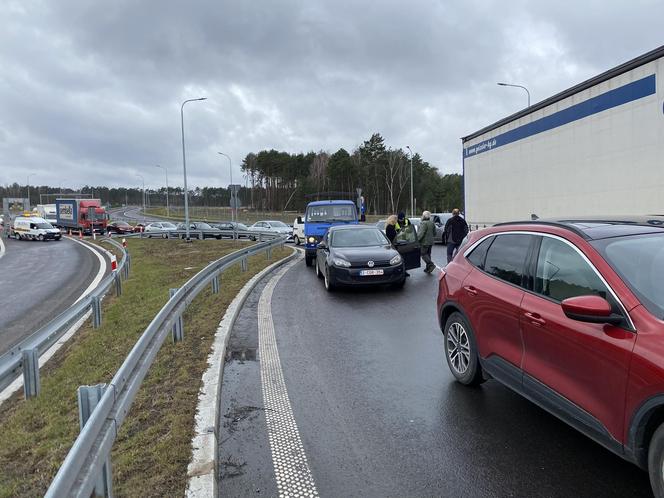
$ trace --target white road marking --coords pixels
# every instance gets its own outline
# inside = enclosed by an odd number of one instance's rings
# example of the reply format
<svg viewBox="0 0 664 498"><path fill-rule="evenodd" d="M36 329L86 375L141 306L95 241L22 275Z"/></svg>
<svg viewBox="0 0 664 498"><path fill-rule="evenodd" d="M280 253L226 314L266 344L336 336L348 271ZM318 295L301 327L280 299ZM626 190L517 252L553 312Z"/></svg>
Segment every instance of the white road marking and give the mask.
<svg viewBox="0 0 664 498"><path fill-rule="evenodd" d="M267 421L268 435L279 496L284 497L319 497L293 413L284 378L279 356L271 311L271 300L274 289L279 280L291 266L297 262L300 258L295 262L288 264L271 279L264 289L258 304L259 352L261 379L265 412Z"/></svg>
<svg viewBox="0 0 664 498"><path fill-rule="evenodd" d="M106 259L101 256L101 254L89 245L82 242L72 237L69 238L69 239L83 246L92 252L98 258L100 265L98 273L90 284L79 297L75 302L76 303L91 293L96 287L103 278L106 272L107 264Z"/></svg>
<svg viewBox="0 0 664 498"><path fill-rule="evenodd" d="M0 259L4 256L6 251L4 243L2 240L2 234L0 234Z"/></svg>

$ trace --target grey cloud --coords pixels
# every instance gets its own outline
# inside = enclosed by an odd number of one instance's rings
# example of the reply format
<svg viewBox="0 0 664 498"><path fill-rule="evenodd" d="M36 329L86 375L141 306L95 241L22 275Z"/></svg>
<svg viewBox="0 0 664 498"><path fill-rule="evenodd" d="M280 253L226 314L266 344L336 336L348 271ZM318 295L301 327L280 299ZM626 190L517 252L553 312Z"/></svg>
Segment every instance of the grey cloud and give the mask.
<svg viewBox="0 0 664 498"><path fill-rule="evenodd" d="M410 146L443 172L461 171L460 137L524 107L526 97L517 89L498 88L495 83L503 79L529 86L536 102L659 45L659 21L664 13L662 2L560 2L436 1L234 2L118 1L103 3L74 0L54 2L10 2L0 14L0 22L8 28L0 33L0 102L0 183L23 182L24 171L37 172L34 182L56 184L64 179L80 184L136 185L139 171L153 187L163 183L163 174L154 164L168 166L171 184L181 183L180 104L185 98L207 96L206 102L188 104L185 109L189 181L191 185L224 185L229 182L226 160L215 153L221 149L234 159L234 180L240 179L239 163L247 153L269 147L293 152L354 147L378 130L392 148Z"/></svg>

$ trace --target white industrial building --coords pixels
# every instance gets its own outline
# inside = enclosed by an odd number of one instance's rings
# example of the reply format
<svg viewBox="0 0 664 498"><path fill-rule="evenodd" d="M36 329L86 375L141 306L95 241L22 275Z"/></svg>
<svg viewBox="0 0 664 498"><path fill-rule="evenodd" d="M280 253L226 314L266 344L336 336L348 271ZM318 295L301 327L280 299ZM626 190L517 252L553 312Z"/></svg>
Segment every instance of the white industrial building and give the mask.
<svg viewBox="0 0 664 498"><path fill-rule="evenodd" d="M530 219L532 213L542 218L593 215L644 214L664 214L664 86L664 46L573 87L463 138L464 200L466 218L472 223L491 224L503 221Z"/></svg>

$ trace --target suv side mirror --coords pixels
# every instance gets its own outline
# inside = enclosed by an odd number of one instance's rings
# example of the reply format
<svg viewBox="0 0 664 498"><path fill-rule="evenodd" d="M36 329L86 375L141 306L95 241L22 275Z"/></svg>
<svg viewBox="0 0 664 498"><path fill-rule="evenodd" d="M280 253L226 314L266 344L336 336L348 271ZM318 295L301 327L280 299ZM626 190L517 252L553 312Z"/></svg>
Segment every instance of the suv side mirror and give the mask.
<svg viewBox="0 0 664 498"><path fill-rule="evenodd" d="M623 317L620 315L612 313L611 306L606 299L595 295L585 295L565 299L561 303L562 310L568 318L579 321L591 323L607 323L615 325L622 323Z"/></svg>
<svg viewBox="0 0 664 498"><path fill-rule="evenodd" d="M302 224L303 223L302 218L301 216L298 216L296 220L298 224Z"/></svg>

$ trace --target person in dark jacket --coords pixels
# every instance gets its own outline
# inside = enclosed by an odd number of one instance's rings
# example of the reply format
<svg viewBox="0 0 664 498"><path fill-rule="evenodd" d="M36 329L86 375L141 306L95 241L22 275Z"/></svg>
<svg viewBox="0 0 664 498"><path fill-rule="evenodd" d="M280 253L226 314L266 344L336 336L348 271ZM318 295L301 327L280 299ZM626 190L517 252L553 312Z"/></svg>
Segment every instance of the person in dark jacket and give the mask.
<svg viewBox="0 0 664 498"><path fill-rule="evenodd" d="M446 240L447 248L447 262L449 263L453 258L455 253L458 249L469 230L468 226L464 218L460 216L459 209L454 208L452 212L452 217L448 219L445 225L443 236L444 240Z"/></svg>
<svg viewBox="0 0 664 498"><path fill-rule="evenodd" d="M385 226L385 231L386 235L390 242L394 245L394 240L397 235L396 223L397 225L397 216L392 215L387 218Z"/></svg>

